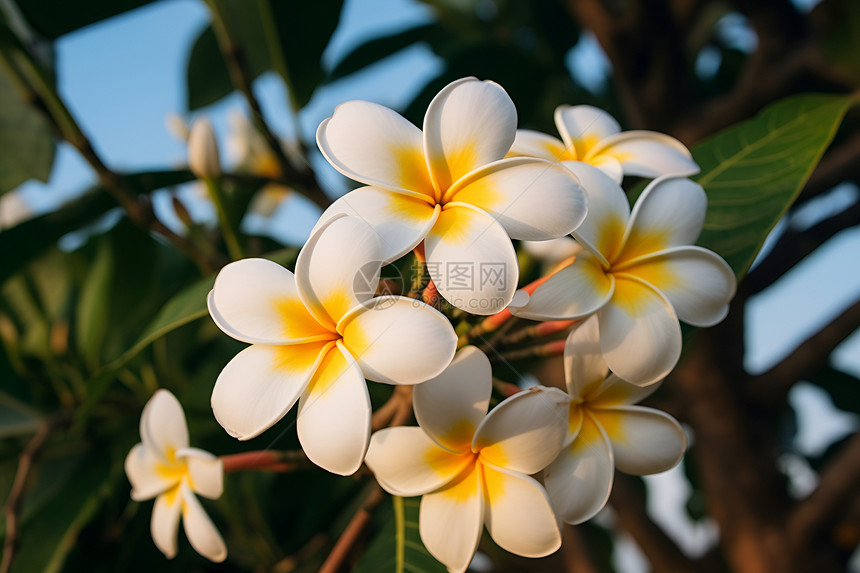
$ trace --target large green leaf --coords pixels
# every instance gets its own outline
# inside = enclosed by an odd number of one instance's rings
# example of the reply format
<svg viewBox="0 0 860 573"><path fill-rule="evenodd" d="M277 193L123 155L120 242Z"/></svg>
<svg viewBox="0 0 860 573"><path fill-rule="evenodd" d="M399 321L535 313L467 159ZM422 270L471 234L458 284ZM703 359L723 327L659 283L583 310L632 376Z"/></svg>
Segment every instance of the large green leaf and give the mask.
<svg viewBox="0 0 860 573"><path fill-rule="evenodd" d="M421 540L418 529L419 517L418 517L420 498L404 498L392 496L393 518L387 519L386 524L371 543L362 559L354 570L355 573L373 573L382 571L396 573L444 573L447 569L428 553Z"/></svg>
<svg viewBox="0 0 860 573"><path fill-rule="evenodd" d="M854 100L846 96L822 95L801 95L782 100L767 108L755 118L724 131L695 147L691 152L703 171L695 178L704 188L708 196L708 212L699 244L716 252L725 258L739 277L746 273L769 233L796 198L833 137L846 111Z"/></svg>
<svg viewBox="0 0 860 573"><path fill-rule="evenodd" d="M17 4L32 27L43 36L52 39L86 26L114 16L149 3L154 0L88 0L84 2L70 2L66 0L16 0Z"/></svg>
<svg viewBox="0 0 860 573"><path fill-rule="evenodd" d="M418 42L427 41L431 36L443 33L439 25L434 23L415 27L386 36L375 38L359 46L341 60L330 74L328 80L332 81L359 71Z"/></svg>
<svg viewBox="0 0 860 573"><path fill-rule="evenodd" d="M41 115L22 99L4 70L0 74L0 195L31 179L36 179L46 182L50 174L54 155L54 143L47 124Z"/></svg>

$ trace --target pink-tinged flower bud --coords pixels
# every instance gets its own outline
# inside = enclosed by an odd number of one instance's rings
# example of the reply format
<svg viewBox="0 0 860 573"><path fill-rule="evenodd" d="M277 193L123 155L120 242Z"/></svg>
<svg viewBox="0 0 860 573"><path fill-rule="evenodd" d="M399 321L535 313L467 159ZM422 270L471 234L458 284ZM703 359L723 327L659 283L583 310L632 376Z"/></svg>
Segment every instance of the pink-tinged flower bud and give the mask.
<svg viewBox="0 0 860 573"><path fill-rule="evenodd" d="M195 121L191 128L188 143L189 167L196 177L203 179L218 178L221 174L221 169L217 141L211 124L205 117Z"/></svg>

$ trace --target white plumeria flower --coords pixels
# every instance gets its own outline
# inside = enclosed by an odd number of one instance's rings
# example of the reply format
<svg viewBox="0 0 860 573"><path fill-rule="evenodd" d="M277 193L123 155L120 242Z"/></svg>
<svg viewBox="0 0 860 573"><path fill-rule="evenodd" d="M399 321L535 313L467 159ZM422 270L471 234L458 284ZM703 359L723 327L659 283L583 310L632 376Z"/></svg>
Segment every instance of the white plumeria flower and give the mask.
<svg viewBox="0 0 860 573"><path fill-rule="evenodd" d="M467 78L452 82L437 95L426 110L423 132L389 108L363 101L349 101L338 106L332 117L321 122L316 137L322 154L340 173L368 185L346 194L322 214L321 223L338 212L360 216L380 233L385 261L394 261L424 241L428 271L441 295L453 305L474 314L494 314L512 301L518 278L517 256L509 239L544 240L567 235L582 222L586 209L584 192L570 173L547 161L534 158L504 158L515 138L517 117L514 105L505 91L495 83Z"/></svg>
<svg viewBox="0 0 860 573"><path fill-rule="evenodd" d="M231 337L252 344L229 362L217 379L211 399L216 420L233 436L243 440L253 438L280 420L298 399L297 431L300 443L311 461L336 474L349 475L362 464L370 436L371 407L365 379L392 384L417 384L440 373L449 364L455 352L457 337L446 317L428 305L396 295L373 298L379 280L381 265L381 247L374 231L358 219L342 216L330 220L313 234L298 256L295 275L274 262L261 259L246 259L229 264L220 271L208 300L210 314L218 326Z"/></svg>
<svg viewBox="0 0 860 573"><path fill-rule="evenodd" d="M556 551L562 543L558 524L543 486L529 475L541 471L558 455L566 433L568 398L562 391L552 388L534 387L505 400L487 415L492 386L490 361L479 349L470 346L461 350L446 371L439 376L416 387L414 391L414 409L420 427L389 427L374 433L366 461L384 490L399 496L423 496L420 506L419 529L422 540L430 553L453 571L465 571L475 553L485 524L494 542L508 551L525 557L541 557Z"/></svg>
<svg viewBox="0 0 860 573"><path fill-rule="evenodd" d="M614 468L633 475L646 475L665 471L680 463L686 448L686 435L675 419L659 410L634 405L655 391L659 384L642 387L625 382L609 371L601 351L596 317L592 317L577 327L567 338L564 357L566 383L570 399L568 434L566 445L557 459L544 470L543 481L557 515L565 522L576 524L590 519L606 504L612 488Z"/></svg>
<svg viewBox="0 0 860 573"><path fill-rule="evenodd" d="M646 177L657 177L663 175L690 176L700 171L687 148L675 138L658 132L638 130L622 132L620 126L614 118L605 111L586 105L573 106L563 105L555 109L554 120L562 140L536 131L519 129L509 155L538 157L553 161L576 161L588 163L600 169L620 183L624 175L634 175Z"/></svg>
<svg viewBox="0 0 860 573"><path fill-rule="evenodd" d="M156 498L151 520L151 533L156 546L170 559L177 553L177 531L181 515L188 541L198 553L215 562L223 561L227 554L224 541L198 500L195 493L211 499L219 498L223 491L223 469L221 460L206 451L190 447L187 425L182 407L173 394L160 388L144 407L140 423L141 442L134 446L125 460L125 470L132 485L131 497L136 501Z"/></svg>
<svg viewBox="0 0 860 573"><path fill-rule="evenodd" d="M518 307L510 309L516 316L538 320L583 318L597 312L604 358L612 371L625 380L640 385L647 385L665 377L677 363L681 348L680 320L696 326L712 326L724 318L736 289L735 274L724 260L709 250L693 245L702 230L708 200L701 186L685 178L662 177L650 182L631 211L622 188L597 168L578 162L565 162L578 177L588 192L589 216L572 235L584 248L572 264L553 275L529 297L518 296Z"/></svg>

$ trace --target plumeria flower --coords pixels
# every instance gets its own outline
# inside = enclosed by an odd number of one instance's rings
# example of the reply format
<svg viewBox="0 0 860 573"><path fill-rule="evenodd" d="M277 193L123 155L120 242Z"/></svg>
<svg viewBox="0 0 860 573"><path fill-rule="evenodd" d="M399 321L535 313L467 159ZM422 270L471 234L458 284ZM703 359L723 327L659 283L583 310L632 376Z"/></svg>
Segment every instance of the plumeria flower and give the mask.
<svg viewBox="0 0 860 573"><path fill-rule="evenodd" d="M566 433L568 396L556 388L535 387L505 400L487 415L492 386L490 360L475 347L467 347L460 351L447 370L437 377L416 387L414 391L414 409L420 427L393 427L374 432L366 461L384 490L399 496L423 496L420 506L419 529L422 540L429 552L452 571L465 571L475 553L485 524L494 542L508 551L525 557L541 557L556 551L562 542L558 526L543 485L528 475L541 471L558 455Z"/></svg>
<svg viewBox="0 0 860 573"><path fill-rule="evenodd" d="M566 446L556 460L544 470L543 480L556 514L566 522L576 524L591 519L606 503L612 488L614 468L633 475L646 475L665 471L680 463L686 448L686 435L675 419L659 410L634 405L652 393L659 384L642 388L624 381L610 373L599 346L597 318L593 316L573 330L566 341L564 355L566 384L570 399L568 434Z"/></svg>
<svg viewBox="0 0 860 573"><path fill-rule="evenodd" d="M140 422L141 442L134 446L125 460L125 470L132 485L131 499L138 501L156 498L151 520L151 533L156 546L170 559L177 553L177 531L181 515L188 541L198 553L215 562L223 561L227 554L224 541L198 500L195 493L211 499L219 498L223 491L223 469L221 460L206 451L189 447L189 436L183 409L173 394L160 388L145 405Z"/></svg>
<svg viewBox="0 0 860 573"><path fill-rule="evenodd" d="M374 231L360 220L344 216L332 218L312 235L298 256L295 275L272 261L250 258L229 264L219 273L208 299L210 314L218 326L231 337L252 344L228 363L216 381L211 400L215 417L228 433L242 440L253 438L277 422L299 400L297 428L299 441L311 461L336 474L349 475L360 467L370 438L371 407L365 379L392 384L416 384L439 374L453 358L457 337L451 325L440 312L415 300L397 296L373 297L380 277L381 247Z"/></svg>
<svg viewBox="0 0 860 573"><path fill-rule="evenodd" d="M658 132L638 130L622 132L620 126L614 118L603 110L587 105L572 106L564 105L555 109L554 120L562 140L536 131L519 129L509 155L538 157L553 161L579 161L595 166L620 183L624 175L634 175L646 177L669 175L690 176L700 171L687 148L675 138Z"/></svg>
<svg viewBox="0 0 860 573"><path fill-rule="evenodd" d="M627 199L621 187L598 169L580 162L566 162L588 191L589 216L572 235L583 247L573 264L555 273L527 299L523 294L517 298L518 307L510 309L517 316L537 320L582 318L597 312L603 355L610 369L623 379L638 385L647 385L663 378L677 364L681 348L680 320L696 326L711 326L722 320L728 312L728 303L735 294L736 278L727 263L712 251L693 245L702 230L708 199L699 185L685 178L661 177L651 182L639 198L631 213Z"/></svg>
<svg viewBox="0 0 860 573"><path fill-rule="evenodd" d="M354 190L335 202L323 215L320 224L336 213L347 213L364 219L380 234L385 262L394 261L423 242L429 273L441 295L453 305L474 314L490 315L504 308L514 297L518 275L516 254L509 239L545 240L566 235L582 222L586 209L584 191L570 174L547 160L523 157L503 159L515 138L517 117L514 105L505 91L495 83L468 78L452 82L437 95L426 110L423 132L389 108L363 101L350 101L338 106L332 117L321 122L316 137L322 154L341 173L368 186Z"/></svg>

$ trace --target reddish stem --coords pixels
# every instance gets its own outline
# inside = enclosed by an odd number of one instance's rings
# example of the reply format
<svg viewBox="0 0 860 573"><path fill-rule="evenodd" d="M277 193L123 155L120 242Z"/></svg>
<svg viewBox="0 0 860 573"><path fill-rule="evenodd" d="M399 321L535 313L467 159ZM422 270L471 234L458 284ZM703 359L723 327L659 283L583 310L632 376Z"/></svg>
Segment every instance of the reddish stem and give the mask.
<svg viewBox="0 0 860 573"><path fill-rule="evenodd" d="M230 455L221 456L224 472L227 473L252 470L257 471L280 472L289 472L296 468L296 464L286 463L282 452L267 450L262 450Z"/></svg>

